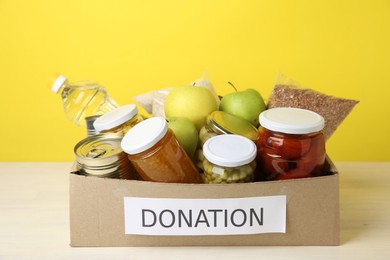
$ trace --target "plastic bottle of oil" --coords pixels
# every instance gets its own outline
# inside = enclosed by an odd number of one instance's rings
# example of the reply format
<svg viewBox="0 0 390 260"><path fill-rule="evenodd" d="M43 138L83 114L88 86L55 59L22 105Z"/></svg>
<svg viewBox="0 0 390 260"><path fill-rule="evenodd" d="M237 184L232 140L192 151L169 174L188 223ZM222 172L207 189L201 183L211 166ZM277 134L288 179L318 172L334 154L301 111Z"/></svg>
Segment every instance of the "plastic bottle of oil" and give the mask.
<svg viewBox="0 0 390 260"><path fill-rule="evenodd" d="M52 86L53 92L60 93L65 113L70 121L79 126L86 125L85 118L97 115L101 115L105 113L113 110L119 106L108 94L105 88L97 83L88 81L69 82L65 76L60 75L55 81Z"/></svg>

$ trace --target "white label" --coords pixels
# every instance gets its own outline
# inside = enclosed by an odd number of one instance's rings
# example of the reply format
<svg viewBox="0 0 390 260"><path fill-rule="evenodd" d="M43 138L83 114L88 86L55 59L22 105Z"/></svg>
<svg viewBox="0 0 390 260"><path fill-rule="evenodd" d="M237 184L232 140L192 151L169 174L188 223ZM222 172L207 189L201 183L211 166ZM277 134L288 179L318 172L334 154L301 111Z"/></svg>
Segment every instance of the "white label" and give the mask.
<svg viewBox="0 0 390 260"><path fill-rule="evenodd" d="M213 199L180 199L125 197L124 202L125 224L125 234L154 235L168 236L217 235L252 234L265 233L286 233L286 195L279 195L277 196Z"/></svg>

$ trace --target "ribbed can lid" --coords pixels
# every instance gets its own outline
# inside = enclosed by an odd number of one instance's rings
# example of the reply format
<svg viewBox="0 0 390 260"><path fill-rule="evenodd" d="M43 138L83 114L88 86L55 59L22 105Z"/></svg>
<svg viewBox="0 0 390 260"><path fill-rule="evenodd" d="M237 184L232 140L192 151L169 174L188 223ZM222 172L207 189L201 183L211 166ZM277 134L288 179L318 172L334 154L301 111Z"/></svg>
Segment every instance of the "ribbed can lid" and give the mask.
<svg viewBox="0 0 390 260"><path fill-rule="evenodd" d="M88 137L80 141L74 148L74 153L75 153L77 162L87 168L96 168L115 167L119 160L123 156L123 152L120 146L122 135L116 134L100 134Z"/></svg>

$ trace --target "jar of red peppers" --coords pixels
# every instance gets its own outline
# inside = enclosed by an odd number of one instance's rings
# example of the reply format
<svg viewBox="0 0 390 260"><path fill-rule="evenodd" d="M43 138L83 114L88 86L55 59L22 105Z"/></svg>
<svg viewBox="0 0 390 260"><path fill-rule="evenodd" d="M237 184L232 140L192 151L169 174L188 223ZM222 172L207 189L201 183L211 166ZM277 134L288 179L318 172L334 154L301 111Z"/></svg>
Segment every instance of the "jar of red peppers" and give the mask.
<svg viewBox="0 0 390 260"><path fill-rule="evenodd" d="M272 180L278 180L311 177L321 175L323 168L326 154L325 149L325 141L323 132L324 124L324 118L320 115L312 111L296 108L273 108L265 111L260 114L259 119L260 123L259 134L257 141L257 147L258 151L257 160L258 167L256 179L259 181Z"/></svg>

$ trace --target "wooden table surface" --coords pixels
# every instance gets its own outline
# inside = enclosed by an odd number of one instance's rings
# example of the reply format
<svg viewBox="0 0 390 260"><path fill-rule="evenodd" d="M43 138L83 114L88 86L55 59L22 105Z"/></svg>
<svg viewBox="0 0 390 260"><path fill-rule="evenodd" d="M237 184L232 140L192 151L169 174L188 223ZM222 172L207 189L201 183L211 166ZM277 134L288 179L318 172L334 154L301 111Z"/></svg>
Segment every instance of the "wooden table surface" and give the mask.
<svg viewBox="0 0 390 260"><path fill-rule="evenodd" d="M150 248L146 247L138 248L134 247L104 248L73 248L69 246L69 196L68 192L69 186L68 173L72 163L0 163L0 259L137 259L214 259L218 258L222 260L233 259L375 259L390 259L390 162L375 163L355 162L336 162L340 175L341 246L306 247L302 246L296 247L162 247Z"/></svg>

